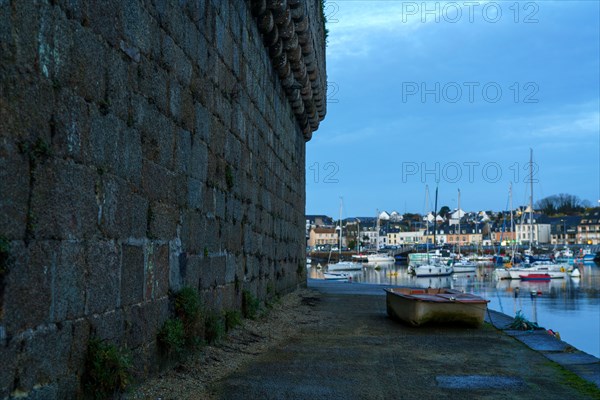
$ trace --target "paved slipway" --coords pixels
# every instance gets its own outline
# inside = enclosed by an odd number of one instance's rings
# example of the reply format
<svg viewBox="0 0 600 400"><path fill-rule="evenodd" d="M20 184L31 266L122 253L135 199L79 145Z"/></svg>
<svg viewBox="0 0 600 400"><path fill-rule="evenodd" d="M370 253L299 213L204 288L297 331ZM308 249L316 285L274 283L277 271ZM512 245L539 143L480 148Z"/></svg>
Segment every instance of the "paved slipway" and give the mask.
<svg viewBox="0 0 600 400"><path fill-rule="evenodd" d="M488 323L479 329L452 327L429 327L413 328L391 320L386 316L385 299L381 286L309 280L309 287L315 290L316 295L306 300L317 310L327 316L322 323L309 329L298 326L296 335L256 358L232 374L214 384L211 391L214 398L231 399L450 399L574 399L597 398L593 395L585 395L567 384L555 361L600 386L600 365L597 358L578 351L542 331L525 333L498 330ZM488 316L496 326L505 326L511 319L501 314L491 312Z"/></svg>

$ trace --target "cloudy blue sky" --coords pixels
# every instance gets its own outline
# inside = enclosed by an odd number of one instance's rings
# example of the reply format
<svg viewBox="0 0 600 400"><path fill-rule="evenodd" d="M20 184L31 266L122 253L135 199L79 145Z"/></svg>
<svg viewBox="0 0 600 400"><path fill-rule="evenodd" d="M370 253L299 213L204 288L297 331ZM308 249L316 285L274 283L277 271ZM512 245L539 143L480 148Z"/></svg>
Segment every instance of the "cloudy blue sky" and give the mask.
<svg viewBox="0 0 600 400"><path fill-rule="evenodd" d="M509 185L512 181L514 205L529 202L528 168L529 148L533 148L534 170L534 200L557 193L571 193L596 205L600 197L600 72L600 10L598 1L557 1L497 2L427 2L427 10L422 2L329 0L326 4L329 34L327 50L328 92L328 115L307 146L307 214L339 215L339 197L344 199L344 216L375 216L376 209L402 212L423 212L431 206L425 206L425 184L429 185L431 194L439 180L439 206L456 207L457 189L461 189L461 208L469 210L501 210L507 208Z"/></svg>

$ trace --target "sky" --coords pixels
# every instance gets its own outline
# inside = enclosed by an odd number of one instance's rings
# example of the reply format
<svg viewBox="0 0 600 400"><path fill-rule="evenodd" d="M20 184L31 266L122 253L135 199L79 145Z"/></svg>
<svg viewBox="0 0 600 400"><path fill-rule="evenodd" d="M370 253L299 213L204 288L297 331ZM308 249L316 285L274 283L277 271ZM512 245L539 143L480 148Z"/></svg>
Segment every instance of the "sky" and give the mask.
<svg viewBox="0 0 600 400"><path fill-rule="evenodd" d="M457 207L459 189L461 208L468 211L508 209L510 185L514 207L528 204L530 195L529 175L533 175L533 201L555 194L570 193L597 206L600 195L600 1L454 2L327 0L325 10L328 31L327 58L328 97L327 114L306 149L306 214L323 214L338 218L343 198L342 217L375 216L377 210L424 213L433 209L435 188L439 187L438 206ZM532 170L529 161L531 148L533 152ZM426 203L426 185L430 193Z"/></svg>

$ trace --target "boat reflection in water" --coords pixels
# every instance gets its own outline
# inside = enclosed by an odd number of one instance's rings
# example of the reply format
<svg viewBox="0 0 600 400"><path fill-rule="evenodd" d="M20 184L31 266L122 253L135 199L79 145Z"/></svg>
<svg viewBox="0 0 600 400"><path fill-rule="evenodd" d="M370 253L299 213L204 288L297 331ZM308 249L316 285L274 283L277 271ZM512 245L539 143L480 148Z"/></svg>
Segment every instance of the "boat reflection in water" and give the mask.
<svg viewBox="0 0 600 400"><path fill-rule="evenodd" d="M475 273L438 277L415 278L407 273L407 265L389 264L366 265L359 271L348 271L352 277L351 282L410 287L450 288L478 295L490 300L488 308L513 316L519 311L528 319L545 328L560 332L561 338L576 347L595 356L600 357L600 289L600 266L595 264L579 266L581 274L579 278L569 277L544 281L499 280L494 277L494 267L490 264L479 267ZM309 278L323 279L322 271L309 267Z"/></svg>

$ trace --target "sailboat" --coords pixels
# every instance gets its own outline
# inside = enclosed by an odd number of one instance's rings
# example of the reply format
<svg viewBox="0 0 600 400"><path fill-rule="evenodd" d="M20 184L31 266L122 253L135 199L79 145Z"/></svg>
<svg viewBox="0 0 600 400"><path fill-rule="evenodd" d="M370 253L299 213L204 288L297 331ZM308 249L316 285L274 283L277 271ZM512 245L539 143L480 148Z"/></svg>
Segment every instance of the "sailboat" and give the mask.
<svg viewBox="0 0 600 400"><path fill-rule="evenodd" d="M477 268L477 264L468 260L460 258L456 259L456 258L447 263L452 266L455 273L466 273L475 272ZM459 215L458 224L458 229L459 237L458 235L457 257L460 257L460 239L461 235L460 208L460 189L458 189L458 210Z"/></svg>
<svg viewBox="0 0 600 400"><path fill-rule="evenodd" d="M416 266L411 264L408 269L408 272L418 277L437 276L442 276L451 275L454 271L452 265L442 265L435 261L428 260L428 262L424 264ZM437 208L438 187L436 185L436 193L434 211L433 241L434 247L436 243L436 230ZM427 253L428 251L428 241L427 243Z"/></svg>
<svg viewBox="0 0 600 400"><path fill-rule="evenodd" d="M336 271L357 270L361 270L362 266L357 263L349 261L342 261L341 254L343 240L342 217L342 213L343 201L340 197L340 209L339 228L340 236L339 234L338 257L338 263L332 263L328 264L328 271Z"/></svg>
<svg viewBox="0 0 600 400"><path fill-rule="evenodd" d="M557 264L547 261L540 262L534 262L528 267L517 268L513 267L507 270L511 279L531 280L534 279L538 280L541 279L547 280L552 279L557 279L565 278L569 269L569 266L565 264ZM530 191L529 214L529 237L529 248L527 251L531 261L533 253L534 232L533 227L533 156L533 150L530 148ZM514 249L513 251L513 258L514 256Z"/></svg>
<svg viewBox="0 0 600 400"><path fill-rule="evenodd" d="M498 279L510 279L510 274L508 268L500 266L493 271ZM512 182L509 187L510 208L511 228L512 235L514 235L514 222L513 217L512 194ZM503 260L504 257L500 255L500 250L498 250L498 255L494 257L496 264L504 265ZM511 258L509 262L509 267L513 265L514 262L515 248L513 243ZM503 222L503 233L504 235L505 220ZM501 240L501 242L503 238L503 234Z"/></svg>

